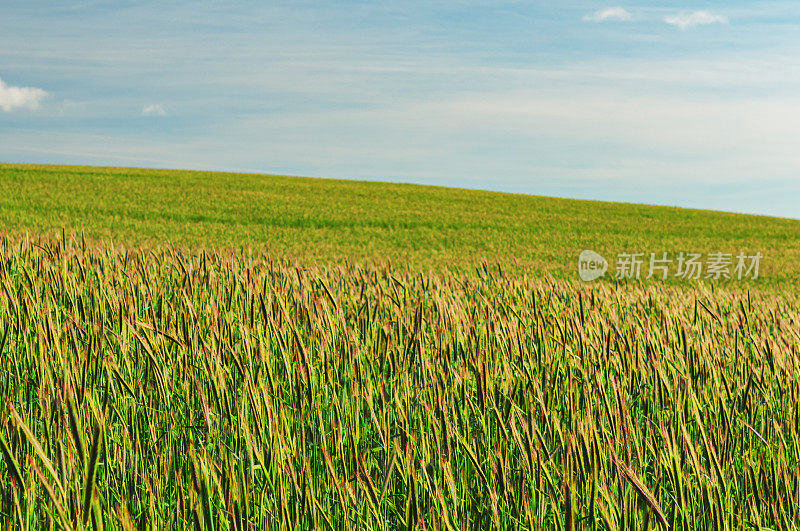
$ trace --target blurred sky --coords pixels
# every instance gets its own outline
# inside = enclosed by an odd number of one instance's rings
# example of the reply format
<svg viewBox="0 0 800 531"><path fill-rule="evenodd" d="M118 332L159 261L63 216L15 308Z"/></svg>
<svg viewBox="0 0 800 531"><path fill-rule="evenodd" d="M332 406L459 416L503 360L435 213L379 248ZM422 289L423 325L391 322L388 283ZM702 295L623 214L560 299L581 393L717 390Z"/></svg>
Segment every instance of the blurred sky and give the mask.
<svg viewBox="0 0 800 531"><path fill-rule="evenodd" d="M145 1L141 2L2 0L0 8L0 161L90 164L265 172L329 177L412 182L557 196L697 207L800 218L800 2L711 1L610 4L587 1L383 1L367 2Z"/></svg>

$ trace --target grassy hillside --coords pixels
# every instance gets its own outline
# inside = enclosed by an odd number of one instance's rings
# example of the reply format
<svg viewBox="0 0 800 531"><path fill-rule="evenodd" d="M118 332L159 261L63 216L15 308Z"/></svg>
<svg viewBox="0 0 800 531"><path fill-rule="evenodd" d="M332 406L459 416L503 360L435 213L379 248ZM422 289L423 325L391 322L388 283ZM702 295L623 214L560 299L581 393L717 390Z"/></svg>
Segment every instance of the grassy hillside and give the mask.
<svg viewBox="0 0 800 531"><path fill-rule="evenodd" d="M800 521L800 341L797 221L652 207L562 200L415 186L229 174L64 167L1 166L0 176L0 276L0 529L373 529L620 530L795 529ZM577 282L576 255L586 247L611 256L622 251L760 252L766 256L760 281L673 286L650 283ZM83 231L87 239L53 237L62 230ZM288 255L304 265L298 268L281 259ZM471 268L484 257L492 267Z"/></svg>
<svg viewBox="0 0 800 531"><path fill-rule="evenodd" d="M35 234L64 228L84 231L88 238L114 238L118 243L143 244L167 241L190 247L258 247L276 255L317 262L340 260L390 260L396 264L427 268L470 266L482 259L508 267L518 265L530 271L575 278L577 257L582 249L595 249L611 261L621 252L690 252L763 253L760 286L794 287L800 285L800 221L672 208L527 196L413 185L206 172L59 166L0 165L0 227L11 233L29 231Z"/></svg>

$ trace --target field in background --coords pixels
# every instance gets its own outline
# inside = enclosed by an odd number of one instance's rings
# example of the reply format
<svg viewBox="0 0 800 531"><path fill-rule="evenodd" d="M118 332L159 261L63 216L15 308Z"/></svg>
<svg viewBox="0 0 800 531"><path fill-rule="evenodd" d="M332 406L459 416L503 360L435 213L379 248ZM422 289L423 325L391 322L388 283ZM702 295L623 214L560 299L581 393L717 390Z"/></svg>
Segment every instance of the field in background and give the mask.
<svg viewBox="0 0 800 531"><path fill-rule="evenodd" d="M800 221L663 207L572 200L411 185L271 176L182 171L58 166L0 165L0 230L16 235L27 230L35 236L49 231L82 230L88 239L112 239L125 245L174 243L190 249L251 247L307 263L390 261L405 270L471 269L480 261L539 275L550 273L566 279L576 279L577 255L586 248L598 251L611 261L620 252L690 252L763 253L761 277L756 283L732 283L746 289L759 286L796 290L800 284Z"/></svg>

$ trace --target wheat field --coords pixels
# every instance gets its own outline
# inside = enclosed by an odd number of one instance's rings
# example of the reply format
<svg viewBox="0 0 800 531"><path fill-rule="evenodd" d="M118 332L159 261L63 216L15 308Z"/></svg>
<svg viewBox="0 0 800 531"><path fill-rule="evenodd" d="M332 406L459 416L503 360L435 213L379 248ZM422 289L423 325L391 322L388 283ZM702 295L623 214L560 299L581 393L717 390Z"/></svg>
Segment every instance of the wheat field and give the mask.
<svg viewBox="0 0 800 531"><path fill-rule="evenodd" d="M255 253L188 252L164 247L138 251L67 236L56 238L0 239L0 391L5 399L0 406L0 523L4 529L371 529L795 529L800 505L800 450L798 409L800 348L799 299L771 294L642 285L583 285L550 277L510 276L498 265L485 264L466 273L408 273L383 265L302 266Z"/></svg>

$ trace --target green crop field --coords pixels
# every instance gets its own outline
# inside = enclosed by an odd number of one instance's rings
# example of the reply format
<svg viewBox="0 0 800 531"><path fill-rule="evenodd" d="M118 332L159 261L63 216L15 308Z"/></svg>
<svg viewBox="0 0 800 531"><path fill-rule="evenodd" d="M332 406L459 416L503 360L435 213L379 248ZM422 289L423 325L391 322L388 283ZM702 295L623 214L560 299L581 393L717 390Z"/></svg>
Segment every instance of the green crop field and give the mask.
<svg viewBox="0 0 800 531"><path fill-rule="evenodd" d="M0 529L563 529L796 529L800 521L800 299L798 292L800 221L658 207L567 200L407 185L177 171L2 165L0 180ZM611 258L619 252L761 252L764 256L759 279L581 282L577 277L577 254L588 247Z"/></svg>
<svg viewBox="0 0 800 531"><path fill-rule="evenodd" d="M73 234L82 231L87 238L112 241L126 246L172 243L185 248L250 249L309 264L340 262L389 262L406 270L471 270L482 261L540 276L547 272L566 279L576 279L577 257L583 249L594 249L610 260L622 252L658 253L762 253L764 257L758 287L800 288L800 220L792 220L652 206L547 198L414 185L168 170L14 165L0 165L0 228L15 236L27 232L35 237L65 229ZM732 283L747 290L754 284Z"/></svg>

